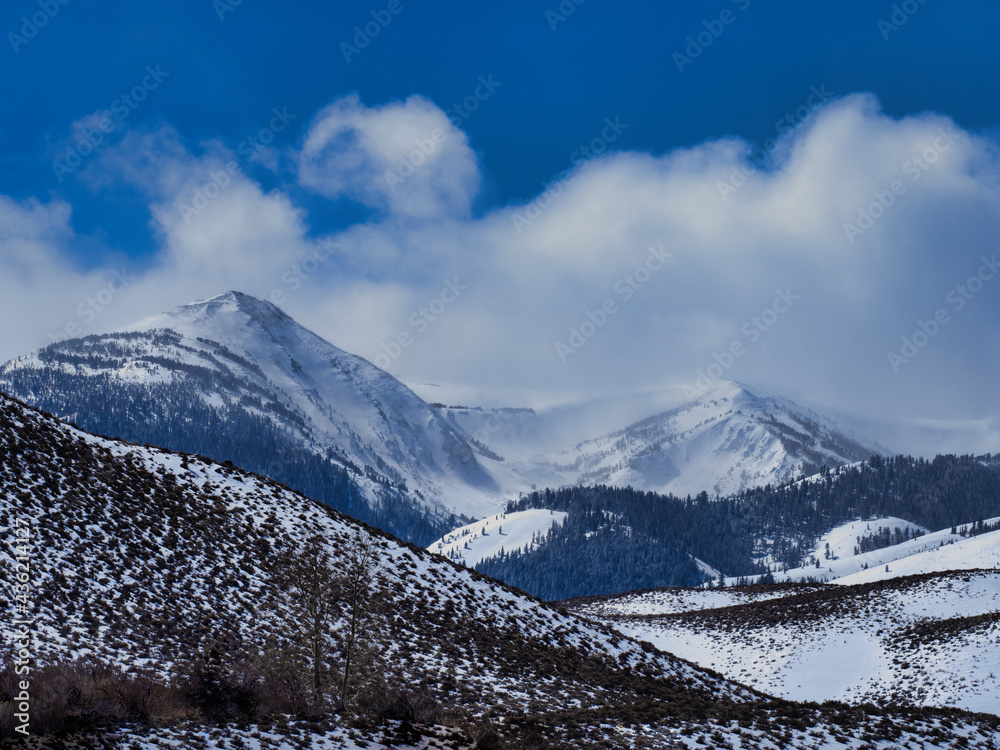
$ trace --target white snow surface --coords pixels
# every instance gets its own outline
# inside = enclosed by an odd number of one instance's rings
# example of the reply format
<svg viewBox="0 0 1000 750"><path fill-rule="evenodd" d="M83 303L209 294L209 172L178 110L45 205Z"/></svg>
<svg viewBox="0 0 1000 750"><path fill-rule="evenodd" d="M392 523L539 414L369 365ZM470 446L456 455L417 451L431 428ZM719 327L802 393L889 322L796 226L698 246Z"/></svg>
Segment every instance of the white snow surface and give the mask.
<svg viewBox="0 0 1000 750"><path fill-rule="evenodd" d="M130 750L163 750L167 748L182 750L193 747L209 750L228 750L232 748L245 748L249 750L299 750L305 741L312 750L440 750L451 749L472 750L468 743L462 740L462 732L450 727L421 727L426 735L415 743L400 744L393 736L398 730L399 722L387 722L387 726L362 730L346 727L318 730L303 723L299 726L293 719L281 731L274 728L263 729L255 725L244 727L229 726L222 728L190 727L153 729L149 728L132 728L118 733L114 747Z"/></svg>
<svg viewBox="0 0 1000 750"><path fill-rule="evenodd" d="M871 567L853 574L834 579L833 583L848 585L886 580L897 577L954 570L993 569L1000 570L1000 530L966 538L950 534L950 530L928 535L927 541L930 545L937 541L938 545L898 557L886 566ZM912 543L919 540L912 540L899 546L905 550L921 547Z"/></svg>
<svg viewBox="0 0 1000 750"><path fill-rule="evenodd" d="M772 574L776 582L813 581L850 584L883 580L907 575L965 569L1000 567L1000 532L991 532L973 537L962 536L962 531L970 528L971 524L959 525L953 534L951 528L929 533L891 546L856 555L852 554L858 538L882 529L909 529L920 532L927 532L922 527L898 518L883 518L867 521L854 521L837 527L821 537L811 557L819 562L819 568L813 563L785 571L775 570ZM729 586L737 584L737 578L732 577L725 579ZM998 523L1000 517L984 520L986 524ZM829 542L831 557L826 558L826 546ZM756 581L759 577L751 577L750 582Z"/></svg>
<svg viewBox="0 0 1000 750"><path fill-rule="evenodd" d="M540 540L549 532L553 525L562 524L568 516L566 512L537 509L498 514L454 530L429 546L428 550L473 568L482 560L496 556L503 552L529 551L538 546Z"/></svg>
<svg viewBox="0 0 1000 750"><path fill-rule="evenodd" d="M927 577L894 579L865 586L816 586L782 596L758 598L756 602L733 606L754 598L738 590L704 591L682 596L671 590L625 595L576 606L576 610L633 637L770 694L797 701L906 702L930 706L948 706L995 714L1000 703L1000 682L996 675L1000 661L1000 572L978 571L943 573ZM693 602L704 606L701 610L688 609Z"/></svg>
<svg viewBox="0 0 1000 750"><path fill-rule="evenodd" d="M749 589L742 587L714 589L666 588L632 592L614 596L600 597L574 607L577 612L589 617L661 615L723 608L784 597L794 593L802 593L821 589L819 584L798 586L793 588L777 586L760 589Z"/></svg>
<svg viewBox="0 0 1000 750"><path fill-rule="evenodd" d="M661 748L665 750L704 750L708 748L729 748L735 750L929 750L958 747L993 750L1000 733L958 719L909 719L893 727L893 738L868 741L858 737L860 726L847 733L840 724L826 721L790 728L778 723L767 730L735 721L723 721L671 729L652 728L647 725L604 725L605 741L600 747L632 748ZM455 731L440 727L421 727L435 738L423 738L418 745L400 744L385 737L395 729L392 722L389 728L378 730L341 729L317 731L304 724L291 723L285 732L233 726L213 730L137 729L121 733L113 747L131 750L185 749L192 746L192 740L205 750L228 750L233 747L254 750L299 750L304 747L320 750L473 750L481 745L459 744ZM882 731L876 719L867 723L863 730L874 734Z"/></svg>

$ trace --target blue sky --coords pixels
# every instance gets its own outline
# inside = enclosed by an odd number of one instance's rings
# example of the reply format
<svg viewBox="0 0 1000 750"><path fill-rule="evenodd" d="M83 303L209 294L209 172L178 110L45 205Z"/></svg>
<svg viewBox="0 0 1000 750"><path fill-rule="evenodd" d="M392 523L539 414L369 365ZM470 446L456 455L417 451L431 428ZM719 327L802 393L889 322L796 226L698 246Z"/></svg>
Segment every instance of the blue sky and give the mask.
<svg viewBox="0 0 1000 750"><path fill-rule="evenodd" d="M693 381L735 343L753 344L722 373L824 406L894 419L954 420L989 438L997 434L995 333L1000 289L985 285L958 311L946 299L994 253L1000 60L993 44L1000 8L987 2L802 2L572 3L293 2L185 0L167 3L12 0L1 13L4 115L0 118L0 248L7 318L31 321L6 335L0 357L14 357L64 334L98 332L233 286L268 297L339 345L381 363L401 377L537 392L603 391ZM742 329L788 288L802 289L804 302L752 342ZM415 331L411 318L456 278L470 290L426 330ZM899 177L908 189L870 230L843 230ZM627 300L615 288L660 245L669 245L676 263L664 262ZM892 359L940 308L952 316L904 365ZM568 340L609 297L618 307L578 349ZM217 174L226 184L220 197L195 214L182 210ZM718 187L748 163L750 186L728 195ZM399 356L392 344L402 332L421 334ZM929 148L936 161L928 171L910 162ZM309 263L320 239L340 249ZM86 304L109 284L115 289L109 304ZM620 199L608 221L587 223ZM136 279L118 292L112 273ZM245 148L264 129L267 148ZM596 144L600 154L591 162L579 149ZM766 146L759 169L746 155ZM518 222L516 217L535 207L541 218ZM365 25L379 32L361 49Z"/></svg>
<svg viewBox="0 0 1000 750"><path fill-rule="evenodd" d="M281 140L294 146L309 115L342 94L354 91L372 105L420 93L445 109L469 96L479 75L492 75L503 84L497 96L462 124L491 179L480 205L531 198L541 183L565 167L568 154L607 116L619 116L630 128L618 147L658 154L733 133L758 143L773 135L775 120L801 105L812 86L824 85L839 95L856 91L874 91L887 114L898 116L930 110L946 113L973 132L1000 124L1000 98L988 82L1000 80L1000 56L993 51L991 31L1000 17L995 4L928 2L886 41L876 22L892 18L892 4L769 2L618 3L584 2L561 22L558 3L443 4L401 0L402 12L348 64L339 47L388 3L350 2L300 2L280 4L246 0L230 9L207 0L151 4L106 0L97 8L71 0L26 44L9 38L4 53L4 100L12 105L0 126L0 190L14 198L65 196L81 209L73 222L82 234L100 233L112 247L130 254L149 252L154 246L146 227L148 212L141 203L111 204L72 178L59 183L50 164L71 137L70 124L105 106L140 82L148 65L160 65L170 78L128 117L129 128L170 122L185 139L219 138L234 145L256 130L273 106L287 106L300 120ZM738 17L680 74L672 57L726 9ZM1 28L20 37L24 18L40 12L37 1L7 3ZM327 206L315 206L317 224L333 226L342 219Z"/></svg>

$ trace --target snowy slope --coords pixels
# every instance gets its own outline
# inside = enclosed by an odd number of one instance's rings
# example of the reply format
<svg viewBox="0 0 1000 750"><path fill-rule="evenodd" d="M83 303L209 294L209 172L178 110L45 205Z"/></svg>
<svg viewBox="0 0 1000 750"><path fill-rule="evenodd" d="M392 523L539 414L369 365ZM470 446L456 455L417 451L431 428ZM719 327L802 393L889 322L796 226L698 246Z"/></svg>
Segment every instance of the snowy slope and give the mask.
<svg viewBox="0 0 1000 750"><path fill-rule="evenodd" d="M664 603L648 596L639 602L603 603L600 608L584 604L576 608L627 634L777 696L803 701L896 702L952 706L995 714L1000 703L1000 681L995 677L1000 659L1000 573L979 571L904 578L867 585L827 587L753 603L672 614L677 609L668 598ZM735 592L701 592L710 607L709 596L722 602L740 595Z"/></svg>
<svg viewBox="0 0 1000 750"><path fill-rule="evenodd" d="M581 470L577 482L628 485L681 496L706 491L711 494L728 494L750 486L779 483L802 473L811 473L823 464L836 465L869 457L872 451L839 434L834 426L816 415L779 399L760 397L742 385L721 380L708 392L669 411L648 418L619 431L583 443L559 456L559 463L569 463Z"/></svg>
<svg viewBox="0 0 1000 750"><path fill-rule="evenodd" d="M571 600L567 603L574 611L591 618L623 616L661 615L723 608L784 597L794 594L813 592L820 589L820 585L778 585L715 589L665 588L633 592L618 595Z"/></svg>
<svg viewBox="0 0 1000 750"><path fill-rule="evenodd" d="M1000 534L993 532L968 539L961 534L968 525L956 527L956 534L947 529L930 533L916 525L898 518L886 518L867 521L856 521L837 527L822 537L812 555L813 563L785 571L775 570L772 574L776 581L807 581L861 583L920 573L940 572L959 569L994 568L1000 561ZM880 529L907 530L922 533L919 537L869 552L853 554L857 539ZM1000 523L1000 518L985 519L986 524ZM726 578L727 585L736 585L737 578ZM826 549L827 543L831 546L829 558Z"/></svg>
<svg viewBox="0 0 1000 750"><path fill-rule="evenodd" d="M198 748L202 750L229 750L233 748L247 748L251 750L301 750L304 746L314 750L472 750L470 739L464 731L451 727L420 726L418 731L411 725L405 728L397 721L389 722L387 726L376 728L336 727L325 729L306 721L292 721L281 730L257 726L201 727L182 730L166 729L134 728L121 732L116 738L122 750L162 750L166 748ZM406 735L411 735L410 739L402 740Z"/></svg>
<svg viewBox="0 0 1000 750"><path fill-rule="evenodd" d="M525 511L499 514L462 527L451 532L431 545L427 549L471 568L485 558L493 557L503 552L527 551L536 547L554 525L561 524L569 514L563 512L535 509Z"/></svg>
<svg viewBox="0 0 1000 750"><path fill-rule="evenodd" d="M896 557L888 566L876 566L834 579L832 583L848 585L886 580L897 577L955 570L994 569L1000 570L1000 531L994 531L967 538L953 535L948 531L929 535L927 542L938 541L939 546L924 549L905 556ZM899 546L897 553L917 549L921 546L910 542Z"/></svg>
<svg viewBox="0 0 1000 750"><path fill-rule="evenodd" d="M826 559L837 559L856 555L856 547L858 538L885 530L893 532L897 530L923 535L927 533L927 529L899 518L889 517L867 521L855 521L842 525L822 536L813 555L822 561Z"/></svg>
<svg viewBox="0 0 1000 750"><path fill-rule="evenodd" d="M866 715L859 711L838 713L830 707L795 707L796 716L790 720L777 710L760 709L754 716L737 719L720 718L704 723L667 719L653 726L628 722L600 726L576 725L564 731L572 740L559 744L541 745L536 735L529 735L527 741L503 746L511 749L558 748L562 750L655 748L659 750L700 750L722 748L733 750L926 750L941 748L973 748L977 750L994 750L1000 733L982 718L957 715L920 716L909 710L906 715ZM249 727L230 726L219 729L180 732L167 729L138 729L121 734L119 747L123 750L156 750L193 747L209 750L248 748L255 750L301 750L306 747L318 750L471 750L500 745L460 743L461 733L440 728L432 735L412 744L386 738L395 727L372 733L356 729L319 731L307 722L293 723L289 734ZM422 732L431 728L417 725Z"/></svg>
<svg viewBox="0 0 1000 750"><path fill-rule="evenodd" d="M220 640L258 645L294 630L293 617L269 568L277 550L295 546L317 533L330 545L335 563L344 564L359 533L373 547L388 599L384 621L371 633L395 678L433 686L452 674L452 691L474 711L498 704L533 700L556 709L569 702L599 707L634 698L621 688L618 669L664 681L706 699L749 700L756 696L743 688L532 599L514 589L351 520L270 480L200 458L95 437L27 408L0 394L0 535L13 540L15 527L29 526L35 546L32 567L33 656L42 664L65 658L92 657L130 669L145 667L167 677L178 662ZM9 606L15 601L13 553L5 544L0 565L0 595ZM9 643L14 637L13 617L0 619L0 638ZM573 678L558 661L565 657L575 663ZM566 675L554 684L551 674Z"/></svg>

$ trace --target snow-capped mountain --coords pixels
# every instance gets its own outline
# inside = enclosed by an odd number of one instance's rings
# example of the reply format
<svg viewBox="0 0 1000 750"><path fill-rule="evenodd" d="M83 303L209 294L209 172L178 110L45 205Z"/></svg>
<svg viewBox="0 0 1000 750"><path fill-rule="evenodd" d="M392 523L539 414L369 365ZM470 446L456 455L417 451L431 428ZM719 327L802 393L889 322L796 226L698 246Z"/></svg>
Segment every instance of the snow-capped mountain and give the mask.
<svg viewBox="0 0 1000 750"><path fill-rule="evenodd" d="M291 454L285 463L301 463L302 455L349 469L370 504L378 504L380 491L389 488L404 491L439 517L457 514L478 518L494 509L500 488L483 468L462 433L395 378L361 358L342 351L301 326L274 305L235 291L149 318L124 331L61 342L6 364L0 371L0 387L32 403L98 432L231 459L300 486L285 466L268 461L278 442Z"/></svg>
<svg viewBox="0 0 1000 750"><path fill-rule="evenodd" d="M401 382L364 359L345 352L301 326L274 305L235 291L149 318L125 330L56 343L0 366L0 387L27 402L100 433L228 460L275 478L355 516L425 545L465 522L495 515L513 498L534 488L602 483L677 494L723 494L867 457L875 450L844 436L832 422L783 400L759 396L744 386L721 380L695 396L675 389L544 409L459 407L427 402Z"/></svg>
<svg viewBox="0 0 1000 750"><path fill-rule="evenodd" d="M881 450L847 436L833 421L784 399L758 395L746 386L729 381L717 381L699 394L675 388L620 402L606 400L545 410L444 408L445 417L507 460L505 470L525 484L540 486L608 484L682 496L706 491L711 495L727 495L749 487L780 483L803 474L812 474L824 465L835 466L865 459ZM616 421L620 424L609 430L601 430Z"/></svg>
<svg viewBox="0 0 1000 750"><path fill-rule="evenodd" d="M572 614L359 523L266 478L206 459L94 436L0 394L0 534L10 541L11 559L28 560L30 595L25 594L14 563L0 565L0 591L14 616L0 620L0 637L15 643L22 623L30 622L32 722L54 712L37 698L57 693L68 696L61 711L76 722L59 746L327 748L496 748L719 747L804 750L890 746L881 740L925 748L996 746L1000 731L993 717L927 708L790 704L770 697ZM240 698L262 684L286 688L304 679L294 660L306 659L310 648L293 634L304 625L290 604L280 571L284 552L296 551L317 535L329 547L334 568L350 569L357 540L366 545L384 605L371 612L379 626L367 629L370 689L392 699L373 720L350 723L335 714L301 720L261 713L261 704ZM352 610L340 602L333 609L331 633L347 631ZM235 704L240 721L212 718L203 707ZM432 726L413 711L444 711L451 726ZM74 713L81 704L105 711L95 730L87 713ZM0 709L9 717L13 693L0 688ZM193 691L181 681L191 668L200 676ZM86 694L65 690L82 678ZM285 692L266 698L287 700Z"/></svg>

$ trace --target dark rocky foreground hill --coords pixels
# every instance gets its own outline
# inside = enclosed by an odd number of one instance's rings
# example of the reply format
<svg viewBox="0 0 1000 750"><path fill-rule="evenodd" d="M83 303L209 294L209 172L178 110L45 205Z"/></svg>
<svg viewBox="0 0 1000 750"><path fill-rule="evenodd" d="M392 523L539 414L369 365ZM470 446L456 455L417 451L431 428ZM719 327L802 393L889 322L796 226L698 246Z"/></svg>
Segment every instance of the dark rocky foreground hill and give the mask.
<svg viewBox="0 0 1000 750"><path fill-rule="evenodd" d="M94 437L0 394L0 532L5 540L0 582L7 615L0 624L4 645L15 642L19 619L29 619L32 732L53 731L43 746L184 747L730 747L889 747L882 740L918 747L995 747L1000 735L997 717L924 709L800 705L774 700L607 629L556 609L502 584L351 520L273 481L210 460ZM377 589L355 652L355 697L349 707L302 699L311 689L309 651L303 648L302 596L293 597L282 567L306 558L310 537L323 538L333 573L344 578L352 569L360 543L371 553ZM344 669L345 641L354 611L340 596L330 599L329 656L322 668L331 694ZM0 684L0 728L16 735L16 652L6 650ZM29 529L30 588L19 601L15 541L19 529Z"/></svg>

